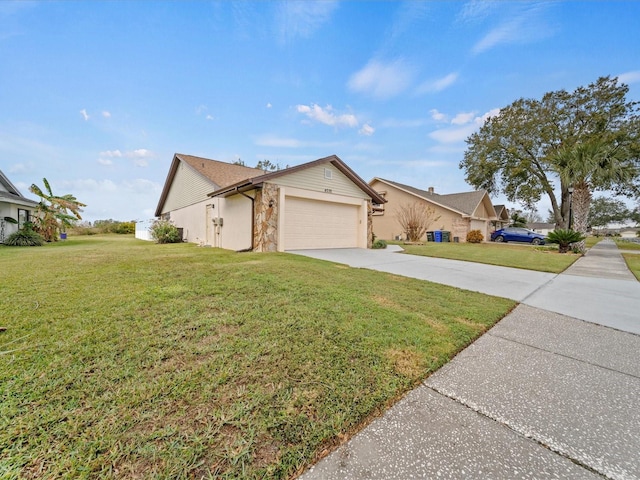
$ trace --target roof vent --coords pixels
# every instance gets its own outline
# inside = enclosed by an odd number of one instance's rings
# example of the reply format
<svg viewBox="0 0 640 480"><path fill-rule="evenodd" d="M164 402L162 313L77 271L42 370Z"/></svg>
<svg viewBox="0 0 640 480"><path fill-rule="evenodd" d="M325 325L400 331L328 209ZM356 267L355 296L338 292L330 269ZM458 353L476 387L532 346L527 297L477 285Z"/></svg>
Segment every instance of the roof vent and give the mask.
<svg viewBox="0 0 640 480"><path fill-rule="evenodd" d="M430 194L434 194L434 187L428 187L428 193Z"/></svg>

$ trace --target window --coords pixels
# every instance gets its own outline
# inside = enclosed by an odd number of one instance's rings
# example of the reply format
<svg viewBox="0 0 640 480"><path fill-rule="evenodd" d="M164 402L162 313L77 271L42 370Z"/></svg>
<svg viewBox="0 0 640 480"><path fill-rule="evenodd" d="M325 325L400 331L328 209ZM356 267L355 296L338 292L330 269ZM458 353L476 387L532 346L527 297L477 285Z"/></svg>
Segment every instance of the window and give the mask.
<svg viewBox="0 0 640 480"><path fill-rule="evenodd" d="M25 222L29 221L30 218L29 211L24 209L18 209L18 228L22 228L23 227Z"/></svg>

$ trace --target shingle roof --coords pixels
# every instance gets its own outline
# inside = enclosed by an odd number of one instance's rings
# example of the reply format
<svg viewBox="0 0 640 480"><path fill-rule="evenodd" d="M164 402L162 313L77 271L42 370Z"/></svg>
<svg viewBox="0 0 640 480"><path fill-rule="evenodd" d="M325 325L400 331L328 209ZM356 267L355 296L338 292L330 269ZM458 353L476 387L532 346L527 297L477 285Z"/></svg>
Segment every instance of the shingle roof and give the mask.
<svg viewBox="0 0 640 480"><path fill-rule="evenodd" d="M211 192L210 196L225 195L241 188L255 188L265 181L319 164L330 163L337 168L377 203L385 203L384 199L338 157L333 155L310 162L281 170L269 172L260 169L242 166L195 156L175 153L156 211L155 215L160 217L162 209L180 162L184 162L213 183L216 191Z"/></svg>
<svg viewBox="0 0 640 480"><path fill-rule="evenodd" d="M466 215L472 215L484 197L488 193L484 190L467 192L450 194L440 194L423 190L396 182L380 178L376 179L402 189L427 200Z"/></svg>
<svg viewBox="0 0 640 480"><path fill-rule="evenodd" d="M0 182L4 188L2 191L0 188L0 198L8 202L14 202L12 203L28 206L34 206L38 205L38 202L23 196L20 192L11 182L4 174L1 170L0 172Z"/></svg>
<svg viewBox="0 0 640 480"><path fill-rule="evenodd" d="M248 178L255 177L266 173L261 169L243 166L200 157L182 154L176 154L175 156L189 165L201 174L216 184L218 188L224 187Z"/></svg>
<svg viewBox="0 0 640 480"><path fill-rule="evenodd" d="M220 188L252 176L256 176L264 174L264 170L219 161L195 156L176 153L171 164L156 210L155 215L160 216L165 202L179 165L182 161L187 164L201 175L213 183L215 188Z"/></svg>
<svg viewBox="0 0 640 480"><path fill-rule="evenodd" d="M297 171L309 168L316 165L330 163L340 171L372 199L374 203L381 204L387 201L382 197L368 184L352 170L336 155L332 155L299 165L276 171L270 172L262 172L263 174L259 176L245 179L216 191L211 193L210 196L224 196L240 189L249 189L254 188L265 182L284 175L288 175Z"/></svg>

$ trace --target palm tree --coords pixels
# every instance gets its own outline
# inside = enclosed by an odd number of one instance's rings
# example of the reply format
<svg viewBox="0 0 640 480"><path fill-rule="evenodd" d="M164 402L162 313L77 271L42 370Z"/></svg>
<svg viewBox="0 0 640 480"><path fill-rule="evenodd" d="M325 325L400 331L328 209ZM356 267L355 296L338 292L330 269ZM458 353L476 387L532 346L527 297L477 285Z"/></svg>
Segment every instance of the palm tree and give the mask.
<svg viewBox="0 0 640 480"><path fill-rule="evenodd" d="M46 241L57 241L59 231L63 231L68 227L72 226L76 220L81 220L82 207L87 206L79 201L73 195L69 194L58 196L54 195L46 178L42 178L46 193L41 190L37 185L32 184L29 190L40 198L36 216L34 220L35 230L43 236Z"/></svg>
<svg viewBox="0 0 640 480"><path fill-rule="evenodd" d="M624 160L625 151L615 142L598 139L583 143L579 143L568 149L562 149L557 153L558 167L558 173L563 184L573 188L571 203L573 221L571 225L572 229L584 235L587 231L590 205L593 191L617 185L629 185L638 174L637 167ZM584 239L575 245L580 251L584 252Z"/></svg>

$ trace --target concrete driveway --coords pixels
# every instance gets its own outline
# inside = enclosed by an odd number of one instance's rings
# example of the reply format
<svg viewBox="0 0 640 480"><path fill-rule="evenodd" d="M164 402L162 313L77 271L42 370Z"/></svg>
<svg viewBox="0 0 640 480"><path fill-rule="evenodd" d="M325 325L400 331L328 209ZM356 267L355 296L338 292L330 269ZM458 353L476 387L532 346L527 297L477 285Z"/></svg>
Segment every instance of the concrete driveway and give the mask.
<svg viewBox="0 0 640 480"><path fill-rule="evenodd" d="M397 254L390 251L341 250L297 253L351 265L423 279L517 300L522 304L490 330L383 415L300 477L306 480L316 479L497 478L595 478L640 479L640 360L640 285L626 268L613 242L602 242L563 274L557 275Z"/></svg>
<svg viewBox="0 0 640 480"><path fill-rule="evenodd" d="M605 239L561 275L484 264L402 254L401 247L393 245L384 250L346 249L303 250L289 252L297 254L348 265L355 268L363 268L435 282L460 288L515 300L521 303L633 333L640 334L640 284L627 268L613 241Z"/></svg>

